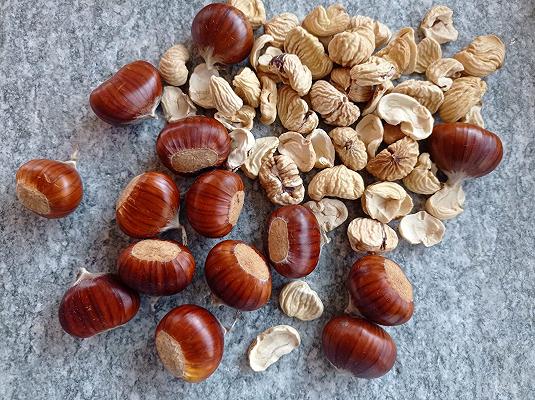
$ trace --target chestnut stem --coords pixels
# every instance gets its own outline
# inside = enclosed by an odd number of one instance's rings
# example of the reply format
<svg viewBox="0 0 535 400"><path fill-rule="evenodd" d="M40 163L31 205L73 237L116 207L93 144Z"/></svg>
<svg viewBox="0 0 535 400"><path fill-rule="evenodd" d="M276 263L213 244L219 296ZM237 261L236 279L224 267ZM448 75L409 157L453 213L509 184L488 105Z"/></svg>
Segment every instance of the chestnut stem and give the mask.
<svg viewBox="0 0 535 400"><path fill-rule="evenodd" d="M452 187L456 187L461 185L466 178L466 175L461 173L454 173L450 174L447 174L448 178L448 180L445 184Z"/></svg>
<svg viewBox="0 0 535 400"><path fill-rule="evenodd" d="M350 294L348 292L348 304L344 311L344 313L349 315L362 317L362 314L361 314L359 309L357 308L352 299Z"/></svg>
<svg viewBox="0 0 535 400"><path fill-rule="evenodd" d="M76 285L83 280L92 278L93 277L98 274L95 274L88 271L83 267L82 266L79 270L78 275L75 281L72 286L74 286Z"/></svg>
<svg viewBox="0 0 535 400"><path fill-rule="evenodd" d="M172 222L165 227L162 231L162 232L175 229L181 231L181 240L183 245L186 246L188 242L187 233L184 226L179 222L179 214L178 211L175 217Z"/></svg>
<svg viewBox="0 0 535 400"><path fill-rule="evenodd" d="M241 315L241 311L237 309L234 315L234 319L230 326L228 328L223 326L223 327L225 330L225 335L231 332L231 331L234 327L239 319Z"/></svg>
<svg viewBox="0 0 535 400"><path fill-rule="evenodd" d="M69 160L63 162L66 164L72 165L76 170L79 153L79 150L77 146L76 146L73 152L70 156Z"/></svg>

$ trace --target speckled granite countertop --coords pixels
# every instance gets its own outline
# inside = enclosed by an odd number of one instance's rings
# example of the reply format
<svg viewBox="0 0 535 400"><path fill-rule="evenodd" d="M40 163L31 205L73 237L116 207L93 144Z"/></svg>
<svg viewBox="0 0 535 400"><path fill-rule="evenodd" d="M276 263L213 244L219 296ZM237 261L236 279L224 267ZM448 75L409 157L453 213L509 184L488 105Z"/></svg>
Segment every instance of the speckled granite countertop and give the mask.
<svg viewBox="0 0 535 400"><path fill-rule="evenodd" d="M288 318L278 312L276 298L284 281L275 273L273 300L263 310L242 315L226 340L225 357L218 371L206 382L195 385L182 384L165 372L155 353L153 334L158 320L173 307L190 301L207 307L225 322L231 321L234 312L211 305L202 273L204 258L215 241L200 238L188 228L191 244L199 266L194 283L179 295L159 300L152 310L150 298L143 297L140 313L126 326L88 340L76 340L62 332L56 316L60 298L82 265L92 271L114 271L116 255L130 240L118 230L114 220L114 201L130 178L146 170L164 170L154 152L154 141L164 122L160 119L129 128L113 128L99 121L88 108L89 91L121 65L139 58L156 63L161 53L172 44L188 38L191 18L207 1L55 1L3 0L0 4L0 264L0 399L140 399L159 398L298 399L341 398L380 399L529 399L535 392L535 324L533 199L535 195L535 82L535 25L534 6L531 0L450 2L460 34L458 42L445 46L445 54L451 54L477 34L499 33L508 47L505 68L489 77L483 112L488 127L502 136L506 153L499 169L487 177L466 184L466 212L448 223L444 243L429 249L402 244L390 256L402 265L415 288L416 312L411 322L389 330L398 346L398 359L393 370L380 380L366 381L337 374L320 353L320 330L331 315L342 312L346 300L342 284L356 255L350 251L342 226L330 246L324 249L318 269L306 279L323 297L327 310L320 320L305 324ZM85 182L85 198L76 213L62 220L44 220L24 210L14 198L15 170L30 158L67 158L74 145L80 148L79 168ZM292 324L301 332L303 346L262 374L253 373L247 366L245 350L257 333L279 322ZM395 30L407 25L416 26L433 2L402 0L353 2L345 1L351 14L359 13L380 19ZM257 183L247 180L246 207L237 228L229 236L262 245L262 231L271 207ZM288 10L302 16L318 2L265 1L269 16ZM349 217L354 217L360 207L352 206ZM267 129L258 129L254 135L267 135ZM183 190L189 182L176 180Z"/></svg>

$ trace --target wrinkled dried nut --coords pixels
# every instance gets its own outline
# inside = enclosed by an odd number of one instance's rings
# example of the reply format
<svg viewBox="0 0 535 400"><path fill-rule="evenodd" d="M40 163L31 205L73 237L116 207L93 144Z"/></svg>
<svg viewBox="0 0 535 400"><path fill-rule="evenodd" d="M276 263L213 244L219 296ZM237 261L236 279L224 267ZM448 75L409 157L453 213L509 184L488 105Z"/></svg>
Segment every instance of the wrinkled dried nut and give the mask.
<svg viewBox="0 0 535 400"><path fill-rule="evenodd" d="M487 87L486 83L479 78L475 77L463 77L455 80L454 81L450 89L445 93L443 102L438 111L441 119L445 122L454 122L459 120L465 116L470 111L472 107L480 102L485 92Z"/></svg>
<svg viewBox="0 0 535 400"><path fill-rule="evenodd" d="M274 42L274 37L268 34L263 34L255 39L249 58L250 63L256 71L258 68L258 64L261 54L266 46Z"/></svg>
<svg viewBox="0 0 535 400"><path fill-rule="evenodd" d="M316 36L320 37L331 36L343 31L346 30L350 22L350 18L346 11L344 6L340 4L333 4L326 9L322 6L319 6L313 9L303 20L302 25L307 31Z"/></svg>
<svg viewBox="0 0 535 400"><path fill-rule="evenodd" d="M348 216L348 212L347 208L342 201L334 199L325 198L319 201L310 201L304 204L304 206L310 209L315 215L321 230L321 235L322 245L330 242L331 240L326 233L333 230L344 222Z"/></svg>
<svg viewBox="0 0 535 400"><path fill-rule="evenodd" d="M279 136L279 145L278 149L279 153L290 157L295 163L300 171L305 172L309 172L314 166L316 159L316 155L311 140L296 132L286 132Z"/></svg>
<svg viewBox="0 0 535 400"><path fill-rule="evenodd" d="M299 96L303 96L308 93L312 85L312 75L308 67L302 64L298 56L291 54L282 54L272 58L269 64L269 72L273 74L278 75L282 82L289 85L294 90L297 92Z"/></svg>
<svg viewBox="0 0 535 400"><path fill-rule="evenodd" d="M297 280L286 284L279 294L279 304L282 311L288 316L297 318L303 321L310 321L319 318L322 314L324 309L323 304L317 293L313 290L310 287L306 282Z"/></svg>
<svg viewBox="0 0 535 400"><path fill-rule="evenodd" d="M388 61L395 65L398 73L393 79L399 78L399 75L405 75L413 73L416 67L417 53L417 46L415 41L413 28L407 27L401 29L388 44L388 45L375 54L376 56L385 58Z"/></svg>
<svg viewBox="0 0 535 400"><path fill-rule="evenodd" d="M428 153L422 153L418 158L418 162L410 174L403 178L403 183L407 189L414 193L427 195L431 195L440 190L441 186L440 182L436 176L437 169L432 162Z"/></svg>
<svg viewBox="0 0 535 400"><path fill-rule="evenodd" d="M393 220L408 214L413 209L413 203L412 199L403 188L401 185L393 182L377 182L366 187L361 200L363 211L371 217L383 223L387 223Z"/></svg>
<svg viewBox="0 0 535 400"><path fill-rule="evenodd" d="M372 56L366 63L356 65L350 70L351 83L352 85L363 86L373 86L381 84L391 80L396 74L396 67L390 62L384 59L384 58Z"/></svg>
<svg viewBox="0 0 535 400"><path fill-rule="evenodd" d="M262 0L227 0L227 3L238 9L242 11L247 18L253 29L256 29L263 25L266 21L266 14L264 5Z"/></svg>
<svg viewBox="0 0 535 400"><path fill-rule="evenodd" d="M189 51L183 44L176 44L166 51L160 60L159 69L161 77L169 84L175 86L180 86L186 83L188 76L188 68L186 67L186 63L189 59Z"/></svg>
<svg viewBox="0 0 535 400"><path fill-rule="evenodd" d="M256 179L258 175L260 168L262 164L262 160L266 157L272 156L275 152L279 144L279 138L272 136L268 136L257 139L253 147L249 152L248 156L245 162L242 166L242 169L247 176L252 179Z"/></svg>
<svg viewBox="0 0 535 400"><path fill-rule="evenodd" d="M505 46L503 42L498 36L493 35L477 36L469 45L453 56L457 60L464 66L464 70L467 75L478 77L484 77L494 72L503 65L505 56Z"/></svg>
<svg viewBox="0 0 535 400"><path fill-rule="evenodd" d="M422 243L426 247L430 247L441 242L445 232L445 227L441 220L438 219L429 214L425 211L421 211L417 213L404 216L400 221L399 230L400 235L411 244L417 244Z"/></svg>
<svg viewBox="0 0 535 400"><path fill-rule="evenodd" d="M356 126L355 129L358 138L364 143L367 152L370 159L376 156L376 152L383 140L384 129L382 124L380 118L375 115L371 114L363 117Z"/></svg>
<svg viewBox="0 0 535 400"><path fill-rule="evenodd" d="M227 129L231 130L243 128L244 129L251 130L253 126L254 120L256 114L255 109L247 105L245 105L233 115L230 116L224 115L220 112L214 113L214 118L223 124Z"/></svg>
<svg viewBox="0 0 535 400"><path fill-rule="evenodd" d="M209 69L207 64L203 63L196 66L190 77L189 84L189 97L194 103L206 109L216 108L211 94L210 88L211 76L219 77L219 72L215 69Z"/></svg>
<svg viewBox="0 0 535 400"><path fill-rule="evenodd" d="M339 33L335 35L328 45L328 51L330 59L337 64L344 66L352 67L369 59L375 48L375 40L373 30L366 26L361 26L349 31Z"/></svg>
<svg viewBox="0 0 535 400"><path fill-rule="evenodd" d="M392 93L399 93L407 95L417 100L420 104L428 109L432 114L436 113L438 109L444 100L444 93L440 88L431 82L411 79L400 83L392 89Z"/></svg>
<svg viewBox="0 0 535 400"><path fill-rule="evenodd" d="M188 96L179 88L172 86L164 86L161 103L164 115L167 122L174 122L185 117L195 115L197 110L195 106Z"/></svg>
<svg viewBox="0 0 535 400"><path fill-rule="evenodd" d="M243 101L233 90L228 82L224 78L213 76L210 79L210 90L215 107L223 116L232 116L244 106Z"/></svg>
<svg viewBox="0 0 535 400"><path fill-rule="evenodd" d="M421 73L425 73L429 65L433 62L438 60L442 58L442 50L440 45L437 41L430 37L426 37L419 42L417 46L417 60L415 70L414 72Z"/></svg>
<svg viewBox="0 0 535 400"><path fill-rule="evenodd" d="M395 125L385 124L383 126L384 131L383 136L383 142L384 142L388 145L389 145L402 139L407 136L401 131L399 125Z"/></svg>
<svg viewBox="0 0 535 400"><path fill-rule="evenodd" d="M392 81L386 81L385 83L373 86L373 93L370 99L366 104L362 111L362 115L364 116L375 112L380 100L382 99L384 95L390 92L394 87Z"/></svg>
<svg viewBox="0 0 535 400"><path fill-rule="evenodd" d="M431 63L426 70L426 76L428 80L436 84L441 90L446 91L450 89L454 79L459 78L464 68L460 62L452 58L443 58Z"/></svg>
<svg viewBox="0 0 535 400"><path fill-rule="evenodd" d="M271 19L264 24L264 32L272 36L273 38L271 42L275 47L283 48L287 34L293 29L299 25L299 20L297 16L291 13L286 12L276 16Z"/></svg>
<svg viewBox="0 0 535 400"><path fill-rule="evenodd" d="M370 102L376 92L376 86L361 86L354 83L351 84L348 96L350 100L359 103Z"/></svg>
<svg viewBox="0 0 535 400"><path fill-rule="evenodd" d="M277 85L272 79L267 76L261 76L260 79L261 84L260 105L260 122L266 125L270 125L275 121L277 114Z"/></svg>
<svg viewBox="0 0 535 400"><path fill-rule="evenodd" d="M284 44L284 48L287 53L296 54L304 65L306 65L311 71L313 80L321 79L329 74L333 68L333 64L331 60L325 52L323 45L319 40L319 39L307 32L304 28L297 26L290 31L286 36Z"/></svg>
<svg viewBox="0 0 535 400"><path fill-rule="evenodd" d="M284 155L279 155L275 156L268 154L263 160L259 172L259 179L262 186L266 192L267 196L272 203L280 205L298 204L302 202L304 197L305 191L297 166L293 160L289 157Z"/></svg>
<svg viewBox="0 0 535 400"><path fill-rule="evenodd" d="M356 131L349 127L341 127L333 129L329 133L329 135L332 140L336 152L344 165L353 170L358 171L366 167L367 161L367 152L365 144L360 139Z"/></svg>
<svg viewBox="0 0 535 400"><path fill-rule="evenodd" d="M341 92L348 94L351 84L350 68L337 67L332 70L330 76L330 83Z"/></svg>
<svg viewBox="0 0 535 400"><path fill-rule="evenodd" d="M366 16L362 16L358 15L351 18L349 28L350 30L361 26L369 26L373 30L375 38L375 48L381 47L388 43L391 37L391 31L387 26L382 23L371 18Z"/></svg>
<svg viewBox="0 0 535 400"><path fill-rule="evenodd" d="M479 103L474 105L468 112L466 115L459 120L461 122L474 124L479 126L483 128L485 128L485 124L481 113L482 105L481 101Z"/></svg>
<svg viewBox="0 0 535 400"><path fill-rule="evenodd" d="M419 152L418 147L418 143L409 137L405 137L388 146L387 149L382 150L379 154L368 162L367 171L377 178L383 181L393 181L401 179L408 175L413 169L416 163Z"/></svg>
<svg viewBox="0 0 535 400"><path fill-rule="evenodd" d="M250 150L254 147L255 143L255 138L249 130L240 128L242 129L236 129L230 132L229 134L232 140L231 151L228 156L227 161L228 168L232 170L236 170L243 165L248 157Z"/></svg>
<svg viewBox="0 0 535 400"><path fill-rule="evenodd" d="M364 188L364 183L360 174L348 168L344 165L339 165L334 167L325 169L317 173L310 182L308 188L308 193L311 199L318 201L325 197L333 197L351 200L356 200L362 195Z"/></svg>
<svg viewBox="0 0 535 400"><path fill-rule="evenodd" d="M348 126L352 124L358 119L360 112L359 107L349 101L348 97L343 93L338 90L328 82L323 80L320 80L315 82L310 91L310 97L313 109L319 113L327 124L338 126Z"/></svg>
<svg viewBox="0 0 535 400"><path fill-rule="evenodd" d="M448 6L438 5L431 8L424 17L420 25L420 28L424 34L425 37L429 37L435 39L440 45L448 42L457 40L458 34L457 30L453 27L453 12Z"/></svg>
<svg viewBox="0 0 535 400"><path fill-rule="evenodd" d="M317 115L314 111L310 110L306 101L300 98L297 92L288 86L284 86L278 90L277 108L279 117L283 126L288 130L306 134L312 131L318 126L319 120Z"/></svg>
<svg viewBox="0 0 535 400"><path fill-rule="evenodd" d="M433 216L441 220L446 220L451 219L462 213L465 199L465 195L463 190L461 184L451 185L445 184L442 188L427 199L425 206L426 211Z"/></svg>
<svg viewBox="0 0 535 400"><path fill-rule="evenodd" d="M284 355L289 353L299 346L301 342L299 334L293 327L286 325L279 325L268 329L259 335L250 345L248 351L249 364L252 369L257 372L265 371L271 365L278 361Z"/></svg>
<svg viewBox="0 0 535 400"><path fill-rule="evenodd" d="M311 141L316 157L314 168L320 169L333 167L335 160L335 150L331 140L327 133L321 129L316 129L307 136L307 139Z"/></svg>
<svg viewBox="0 0 535 400"><path fill-rule="evenodd" d="M380 100L376 110L377 115L387 123L393 125L400 125L401 131L414 140L421 140L430 136L432 132L434 120L432 115L428 109L420 104L416 99L406 95L398 93L391 93L386 95Z"/></svg>
<svg viewBox="0 0 535 400"><path fill-rule="evenodd" d="M259 108L261 91L260 82L258 78L254 72L248 67L244 67L234 78L232 83L235 89L236 94L241 97L244 102L248 105L254 108Z"/></svg>
<svg viewBox="0 0 535 400"><path fill-rule="evenodd" d="M356 218L350 222L347 231L349 241L352 249L358 252L366 252L379 253L391 251L398 245L398 238L396 232L387 225L378 221L368 218Z"/></svg>

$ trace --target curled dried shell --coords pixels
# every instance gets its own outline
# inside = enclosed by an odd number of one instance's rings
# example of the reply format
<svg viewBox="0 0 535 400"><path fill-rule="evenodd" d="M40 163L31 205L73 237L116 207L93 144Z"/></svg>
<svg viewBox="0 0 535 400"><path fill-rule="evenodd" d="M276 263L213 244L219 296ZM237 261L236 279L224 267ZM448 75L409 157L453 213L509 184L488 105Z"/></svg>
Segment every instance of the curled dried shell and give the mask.
<svg viewBox="0 0 535 400"><path fill-rule="evenodd" d="M220 112L214 113L214 118L223 124L227 129L231 130L243 128L244 129L251 130L253 127L254 119L256 114L255 109L248 105L244 105L243 107L234 114L230 116L225 115Z"/></svg>
<svg viewBox="0 0 535 400"><path fill-rule="evenodd" d="M481 113L482 105L481 101L480 103L474 105L463 118L460 119L460 122L469 123L480 126L480 127L485 128L485 124Z"/></svg>
<svg viewBox="0 0 535 400"><path fill-rule="evenodd" d="M255 139L251 132L246 129L241 128L231 131L229 134L232 140L231 151L228 156L227 161L227 165L231 170L235 170L242 166L245 162L249 154L250 150L254 147L255 143Z"/></svg>
<svg viewBox="0 0 535 400"><path fill-rule="evenodd" d="M391 31L387 26L380 22L369 17L365 16L358 15L351 18L349 28L352 29L362 26L367 26L371 27L374 33L375 41L375 48L381 47L388 43L391 37Z"/></svg>
<svg viewBox="0 0 535 400"><path fill-rule="evenodd" d="M371 217L383 223L387 223L395 219L403 216L409 213L413 207L413 203L412 199L403 188L399 184L392 182L377 182L366 187L361 200L363 211Z"/></svg>
<svg viewBox="0 0 535 400"><path fill-rule="evenodd" d="M307 137L311 142L315 152L316 156L314 167L322 169L332 167L334 166L335 158L335 150L331 140L327 133L321 129L314 129Z"/></svg>
<svg viewBox="0 0 535 400"><path fill-rule="evenodd" d="M405 75L413 73L416 67L417 53L417 46L415 41L413 28L407 27L401 29L388 44L388 45L375 54L376 56L384 58L394 64L398 73L393 79L397 79L401 75Z"/></svg>
<svg viewBox="0 0 535 400"><path fill-rule="evenodd" d="M301 96L307 95L312 85L312 75L308 67L302 64L298 56L294 54L283 54L272 58L269 64L269 72L278 76L283 83L287 84Z"/></svg>
<svg viewBox="0 0 535 400"><path fill-rule="evenodd" d="M332 70L330 76L330 83L341 92L348 94L351 83L350 68L338 67Z"/></svg>
<svg viewBox="0 0 535 400"><path fill-rule="evenodd" d="M332 140L336 152L345 166L353 170L358 171L366 167L367 161L367 153L365 144L360 139L356 131L349 127L334 128L329 134Z"/></svg>
<svg viewBox="0 0 535 400"><path fill-rule="evenodd" d="M318 318L322 315L324 307L322 302L318 295L306 282L297 280L285 285L281 291L279 297L279 302L281 310L288 316L297 318L303 321L310 321Z"/></svg>
<svg viewBox="0 0 535 400"><path fill-rule="evenodd" d="M363 117L356 126L355 129L358 138L363 142L366 147L366 150L370 159L375 157L377 149L378 149L382 141L383 141L384 129L382 124L380 118L372 114L370 114Z"/></svg>
<svg viewBox="0 0 535 400"><path fill-rule="evenodd" d="M269 154L264 157L259 172L259 179L261 184L265 191L267 196L272 203L280 205L298 204L302 202L304 197L305 191L297 166L293 160L289 157L284 155L280 155L274 156Z"/></svg>
<svg viewBox="0 0 535 400"><path fill-rule="evenodd" d="M161 102L164 115L167 122L174 122L186 117L189 116L195 115L197 109L189 97L179 88L172 86L164 86Z"/></svg>
<svg viewBox="0 0 535 400"><path fill-rule="evenodd" d="M261 76L260 79L261 84L260 105L260 114L261 112L260 122L264 124L268 125L272 124L275 120L277 115L277 101L278 97L277 90L277 86L275 82L270 78L266 76Z"/></svg>
<svg viewBox="0 0 535 400"><path fill-rule="evenodd" d="M190 57L188 49L183 44L176 44L166 51L160 60L159 67L160 74L167 83L174 86L180 86L186 83L188 76L188 70L186 63Z"/></svg>
<svg viewBox="0 0 535 400"><path fill-rule="evenodd" d="M334 197L351 200L356 200L362 195L364 188L364 183L360 174L348 168L344 165L339 165L334 167L325 169L317 173L310 182L308 188L308 193L311 199L318 201L325 197Z"/></svg>
<svg viewBox="0 0 535 400"><path fill-rule="evenodd" d="M247 18L251 25L253 29L256 29L266 22L266 14L264 5L262 0L227 0L227 3L242 11Z"/></svg>
<svg viewBox="0 0 535 400"><path fill-rule="evenodd" d="M350 72L351 84L359 86L373 86L385 83L386 81L390 81L396 74L396 67L390 62L383 58L372 56L367 62L354 66Z"/></svg>
<svg viewBox="0 0 535 400"><path fill-rule="evenodd" d="M459 78L464 68L460 62L452 58L442 58L430 64L426 71L426 76L428 80L436 84L441 90L446 91L450 89L454 79Z"/></svg>
<svg viewBox="0 0 535 400"><path fill-rule="evenodd" d="M359 252L371 252L376 253L392 251L398 245L398 238L396 232L387 225L378 221L368 218L357 218L350 222L347 231L349 241L353 250Z"/></svg>
<svg viewBox="0 0 535 400"><path fill-rule="evenodd" d="M255 108L259 107L260 101L260 97L261 91L260 82L258 78L254 72L248 67L244 67L238 74L234 76L233 82L232 82L235 89L236 94L241 97L244 103Z"/></svg>
<svg viewBox="0 0 535 400"><path fill-rule="evenodd" d="M441 119L445 122L456 122L465 116L471 109L475 105L481 102L482 97L486 91L486 83L477 77L463 77L461 78L455 79L450 89L445 93L443 102L438 111Z"/></svg>
<svg viewBox="0 0 535 400"><path fill-rule="evenodd" d="M264 371L271 365L276 362L284 355L289 353L299 346L301 342L299 334L293 327L286 325L279 325L268 329L259 335L250 345L248 351L249 364L252 369L257 372Z"/></svg>
<svg viewBox="0 0 535 400"><path fill-rule="evenodd" d="M440 88L431 82L418 80L408 80L403 82L402 82L392 89L392 93L399 93L407 95L417 100L420 104L428 109L432 114L436 113L438 109L444 100L444 93Z"/></svg>
<svg viewBox="0 0 535 400"><path fill-rule="evenodd" d="M313 9L303 20L302 25L307 31L316 36L320 37L331 36L344 31L349 26L350 18L346 11L344 6L340 4L333 4L326 9L322 6L319 6Z"/></svg>
<svg viewBox="0 0 535 400"><path fill-rule="evenodd" d="M189 81L189 96L194 103L204 108L208 109L215 108L214 102L211 93L210 88L211 76L219 77L219 74L217 70L208 68L207 64L203 63L195 67Z"/></svg>
<svg viewBox="0 0 535 400"><path fill-rule="evenodd" d="M446 184L439 190L426 200L425 208L428 213L441 220L447 220L455 217L463 212L463 207L465 199L465 195L460 183L453 185Z"/></svg>
<svg viewBox="0 0 535 400"><path fill-rule="evenodd" d="M442 241L445 231L445 225L438 219L429 214L425 211L421 211L417 213L408 215L402 218L399 225L399 232L401 236L411 244L417 244L422 243L425 247L429 247L439 243Z"/></svg>
<svg viewBox="0 0 535 400"><path fill-rule="evenodd" d="M257 139L253 147L249 152L248 156L245 162L242 166L242 169L249 178L254 179L258 176L259 171L262 164L262 160L266 157L268 157L274 154L279 144L279 138L272 136L268 136Z"/></svg>
<svg viewBox="0 0 535 400"><path fill-rule="evenodd" d="M465 73L471 76L480 77L486 76L494 72L503 65L505 57L505 46L503 42L498 36L493 35L477 36L469 45L453 56L464 66Z"/></svg>
<svg viewBox="0 0 535 400"><path fill-rule="evenodd" d="M309 172L314 166L316 159L316 155L311 140L296 132L286 132L279 136L279 145L278 149L279 153L290 157L296 164L300 171L305 172Z"/></svg>
<svg viewBox="0 0 535 400"><path fill-rule="evenodd" d="M417 60L415 70L415 72L420 73L425 73L429 65L433 62L438 60L442 58L442 52L440 44L434 39L430 37L426 37L418 43L417 48Z"/></svg>
<svg viewBox="0 0 535 400"><path fill-rule="evenodd" d="M255 70L258 70L258 65L259 59L266 46L274 42L274 37L268 34L263 34L256 38L250 53L249 58L250 63Z"/></svg>
<svg viewBox="0 0 535 400"><path fill-rule="evenodd" d="M293 89L288 86L284 86L278 90L278 97L277 106L278 114L282 124L286 129L304 134L313 131L318 126L319 120L317 115L314 111L310 110L305 100L301 99L297 93Z"/></svg>
<svg viewBox="0 0 535 400"><path fill-rule="evenodd" d="M228 82L224 78L213 76L210 79L210 90L215 107L223 116L232 116L243 107L243 101L233 90Z"/></svg>
<svg viewBox="0 0 535 400"><path fill-rule="evenodd" d="M304 65L305 65L311 70L313 80L321 79L330 73L333 67L333 63L325 52L324 48L319 39L307 32L304 28L297 26L290 31L286 36L284 44L284 48L287 53L296 54Z"/></svg>
<svg viewBox="0 0 535 400"><path fill-rule="evenodd" d="M362 115L364 116L375 112L378 105L383 96L392 90L393 86L392 81L387 81L383 83L375 86L373 86L373 92L372 96L365 106L362 111Z"/></svg>
<svg viewBox="0 0 535 400"><path fill-rule="evenodd" d="M438 5L431 8L424 17L420 25L420 28L426 37L434 38L440 45L448 42L457 40L458 34L457 30L453 27L453 12L448 6Z"/></svg>
<svg viewBox="0 0 535 400"><path fill-rule="evenodd" d="M273 37L272 42L274 46L281 48L283 47L287 34L293 29L299 25L299 20L297 16L291 13L286 12L276 16L271 19L264 24L264 32L272 36Z"/></svg>
<svg viewBox="0 0 535 400"><path fill-rule="evenodd" d="M375 48L375 40L373 32L368 26L361 26L349 31L339 33L335 35L328 45L328 51L330 59L337 64L344 66L352 67L369 59Z"/></svg>
<svg viewBox="0 0 535 400"><path fill-rule="evenodd" d="M343 93L339 91L327 81L319 80L314 83L310 92L310 97L313 109L321 115L326 123L337 126L348 126L352 124L358 119L360 112L359 107L349 101L348 97Z"/></svg>
<svg viewBox="0 0 535 400"><path fill-rule="evenodd" d="M401 179L408 175L413 169L416 163L419 152L418 147L418 143L408 136L393 143L383 150L375 157L368 162L367 171L377 178L383 181L393 181Z"/></svg>
<svg viewBox="0 0 535 400"><path fill-rule="evenodd" d="M415 193L427 195L431 195L440 190L441 186L440 182L436 176L437 169L432 162L428 153L422 153L419 157L416 165L409 175L403 178L403 183L407 189Z"/></svg>
<svg viewBox="0 0 535 400"><path fill-rule="evenodd" d="M325 198L319 201L310 201L304 204L304 206L310 209L314 214L319 224L322 236L321 239L323 244L329 243L331 240L327 235L327 233L333 230L342 224L348 218L348 212L347 208L341 200Z"/></svg>

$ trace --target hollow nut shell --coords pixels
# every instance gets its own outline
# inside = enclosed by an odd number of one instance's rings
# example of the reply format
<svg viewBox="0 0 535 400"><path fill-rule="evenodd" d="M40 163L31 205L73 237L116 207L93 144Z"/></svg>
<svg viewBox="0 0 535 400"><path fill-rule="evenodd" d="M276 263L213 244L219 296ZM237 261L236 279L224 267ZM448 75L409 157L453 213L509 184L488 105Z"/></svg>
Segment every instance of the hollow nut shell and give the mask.
<svg viewBox="0 0 535 400"><path fill-rule="evenodd" d="M324 309L323 304L317 293L304 281L293 281L284 286L279 295L279 304L282 311L288 316L297 318L303 321L310 321L319 318L322 314Z"/></svg>
<svg viewBox="0 0 535 400"><path fill-rule="evenodd" d="M271 365L278 361L282 356L288 354L300 345L301 341L299 333L293 327L286 325L279 325L270 328L263 332L253 341L249 347L248 352L249 363L252 369L256 372L260 372L265 370Z"/></svg>

